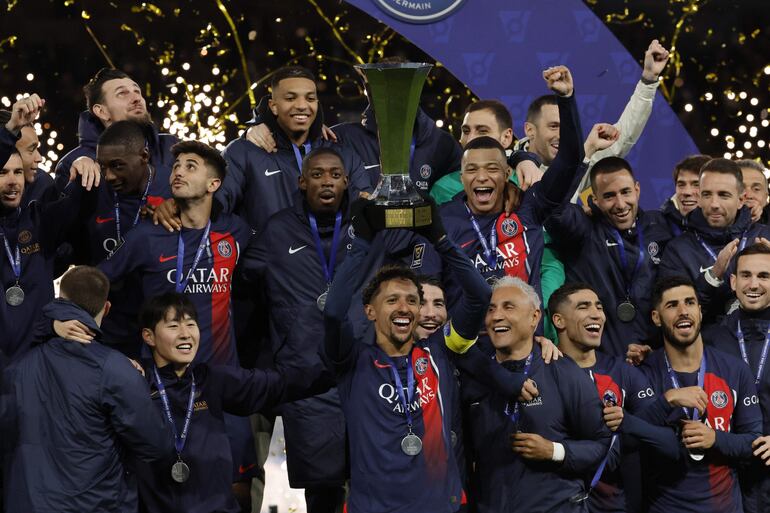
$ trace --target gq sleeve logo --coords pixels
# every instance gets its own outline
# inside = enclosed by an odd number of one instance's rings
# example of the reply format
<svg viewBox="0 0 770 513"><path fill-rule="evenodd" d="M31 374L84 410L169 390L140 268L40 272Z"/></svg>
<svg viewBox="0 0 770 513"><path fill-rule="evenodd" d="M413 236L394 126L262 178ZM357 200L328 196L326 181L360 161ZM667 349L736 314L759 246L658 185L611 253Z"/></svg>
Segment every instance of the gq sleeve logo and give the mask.
<svg viewBox="0 0 770 513"><path fill-rule="evenodd" d="M465 0L373 0L376 6L385 13L403 22L415 24L422 24L433 23L453 14L465 3Z"/></svg>

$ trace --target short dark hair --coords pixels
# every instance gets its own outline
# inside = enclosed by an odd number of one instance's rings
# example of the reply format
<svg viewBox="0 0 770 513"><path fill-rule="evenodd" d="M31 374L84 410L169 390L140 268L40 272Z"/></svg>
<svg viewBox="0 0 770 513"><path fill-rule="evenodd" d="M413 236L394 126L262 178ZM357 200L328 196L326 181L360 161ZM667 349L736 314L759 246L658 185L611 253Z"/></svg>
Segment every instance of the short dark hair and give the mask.
<svg viewBox="0 0 770 513"><path fill-rule="evenodd" d="M274 91L281 81L290 78L304 78L316 82L316 78L312 71L302 66L287 66L278 69L273 75L271 79L271 89Z"/></svg>
<svg viewBox="0 0 770 513"><path fill-rule="evenodd" d="M342 164L343 169L347 175L347 171L344 165L344 160L338 151L331 147L319 147L314 149L303 158L302 165L301 174L304 175L310 170L310 162L317 157L325 155L329 155L338 158Z"/></svg>
<svg viewBox="0 0 770 513"><path fill-rule="evenodd" d="M20 159L21 157L19 150L15 147L14 146L8 156L8 160L4 162L0 163L0 168L4 167L7 163L9 159L15 155L19 156Z"/></svg>
<svg viewBox="0 0 770 513"><path fill-rule="evenodd" d="M738 192L742 193L744 188L743 183L743 176L740 166L735 162L731 160L722 158L714 158L706 162L700 169L699 178L702 182L704 173L708 172L733 176L735 178L738 188Z"/></svg>
<svg viewBox="0 0 770 513"><path fill-rule="evenodd" d="M60 294L65 298L78 306L94 317L103 309L107 300L110 288L110 282L104 273L96 267L82 265L74 267L65 272L60 282Z"/></svg>
<svg viewBox="0 0 770 513"><path fill-rule="evenodd" d="M566 283L553 292L549 299L547 308L549 315L553 315L561 311L559 310L564 307L571 295L583 290L589 290L598 295L598 293L594 287L589 284L582 282L569 282L571 283Z"/></svg>
<svg viewBox="0 0 770 513"><path fill-rule="evenodd" d="M83 88L84 95L86 99L87 107L89 111L97 104L104 102L102 87L104 83L110 80L126 78L132 78L123 71L113 68L101 68L90 80Z"/></svg>
<svg viewBox="0 0 770 513"><path fill-rule="evenodd" d="M502 155L504 160L507 161L507 157L505 149L497 139L487 136L481 136L473 139L467 143L463 149L463 152L480 149L497 149Z"/></svg>
<svg viewBox="0 0 770 513"><path fill-rule="evenodd" d="M745 256L756 255L765 255L770 256L770 248L763 244L759 243L754 243L754 244L747 246L741 251L737 254L736 259L736 271L738 266L740 259Z"/></svg>
<svg viewBox="0 0 770 513"><path fill-rule="evenodd" d="M400 265L386 265L379 269L375 275L362 291L362 298L363 304L371 304L372 300L380 289L381 285L385 282L397 279L401 279L411 281L417 288L420 301L423 302L423 292L417 274L410 269Z"/></svg>
<svg viewBox="0 0 770 513"><path fill-rule="evenodd" d="M700 170L705 163L712 159L710 156L703 154L696 154L685 157L674 166L673 177L674 182L678 181L679 174L683 171L688 171L698 175L700 174Z"/></svg>
<svg viewBox="0 0 770 513"><path fill-rule="evenodd" d="M172 308L176 316L173 320L180 320L188 316L197 322L198 318L198 313L191 299L186 294L175 293L168 293L152 297L145 301L141 308L139 315L139 320L140 328L154 330L157 324L166 318L166 316Z"/></svg>
<svg viewBox="0 0 770 513"><path fill-rule="evenodd" d="M611 156L600 160L591 168L590 175L590 181L592 189L596 190L596 179L599 175L610 174L621 171L626 171L635 179L631 165L626 160L619 157Z"/></svg>
<svg viewBox="0 0 770 513"><path fill-rule="evenodd" d="M540 116L543 106L548 105L558 105L557 100L557 96L553 94L547 94L549 95L544 95L537 98L529 105L526 117L526 121L534 124L539 116Z"/></svg>
<svg viewBox="0 0 770 513"><path fill-rule="evenodd" d="M501 130L513 129L513 122L511 114L505 105L500 101L492 99L488 99L486 100L480 100L471 104L467 107L465 112L466 114L482 110L488 110L492 112Z"/></svg>
<svg viewBox="0 0 770 513"><path fill-rule="evenodd" d="M103 131L98 140L98 146L120 146L133 152L138 151L146 146L147 136L147 125L131 120L124 120L113 123Z"/></svg>
<svg viewBox="0 0 770 513"><path fill-rule="evenodd" d="M654 285L651 298L653 308L656 309L660 306L664 293L671 289L682 286L686 286L692 288L698 301L697 290L692 280L685 276L676 275L672 276L659 278Z"/></svg>
<svg viewBox="0 0 770 513"><path fill-rule="evenodd" d="M179 142L175 144L171 147L172 154L175 160L181 153L191 153L200 156L209 167L212 168L217 177L224 182L227 170L227 162L219 151L206 144L199 141L188 140Z"/></svg>
<svg viewBox="0 0 770 513"><path fill-rule="evenodd" d="M428 285L433 286L439 288L445 295L445 290L444 285L440 279L434 276L422 274L418 274L418 282L420 286L424 285Z"/></svg>

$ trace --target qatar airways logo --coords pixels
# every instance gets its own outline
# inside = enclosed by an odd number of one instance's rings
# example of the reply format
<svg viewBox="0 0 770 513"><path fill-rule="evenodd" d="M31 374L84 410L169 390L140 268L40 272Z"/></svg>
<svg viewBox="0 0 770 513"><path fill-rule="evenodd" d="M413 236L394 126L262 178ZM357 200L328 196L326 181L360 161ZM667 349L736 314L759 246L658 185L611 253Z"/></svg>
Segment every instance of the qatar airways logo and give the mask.
<svg viewBox="0 0 770 513"><path fill-rule="evenodd" d="M497 262L494 270L498 270L517 267L521 266L521 258L520 253L516 250L514 242L507 242L496 248L497 258ZM482 272L486 272L492 270L485 260L483 253L477 253L475 257L471 259L475 266Z"/></svg>
<svg viewBox="0 0 770 513"><path fill-rule="evenodd" d="M206 268L197 268L190 276L184 291L185 294L198 294L229 293L231 290L231 268L212 269ZM166 277L168 282L174 285L176 284L177 269L172 269L167 272Z"/></svg>
<svg viewBox="0 0 770 513"><path fill-rule="evenodd" d="M428 404L436 398L436 391L428 384L428 377L424 377L417 381L417 393L414 400L408 407L410 412L414 412ZM395 413L404 414L404 409L395 387L390 383L383 383L379 388L378 392L380 397L385 400ZM408 390L404 389L403 393L406 394Z"/></svg>

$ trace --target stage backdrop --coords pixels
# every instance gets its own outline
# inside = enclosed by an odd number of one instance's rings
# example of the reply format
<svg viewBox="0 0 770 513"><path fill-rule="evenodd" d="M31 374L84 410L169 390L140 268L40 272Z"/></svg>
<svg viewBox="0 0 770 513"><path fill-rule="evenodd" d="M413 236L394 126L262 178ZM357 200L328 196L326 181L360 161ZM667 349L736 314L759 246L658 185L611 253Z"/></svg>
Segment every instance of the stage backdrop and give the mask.
<svg viewBox="0 0 770 513"><path fill-rule="evenodd" d="M521 138L528 104L535 98L547 92L540 70L563 63L570 67L574 76L583 129L587 133L595 122L616 122L641 75L640 56L632 56L583 2L574 0L345 0L397 31L442 64L481 98L497 98L507 105L513 115L515 132ZM637 174L642 190L641 203L644 208L658 208L673 192L672 170L675 163L686 155L699 152L691 138L659 91L652 114L641 138L627 158Z"/></svg>

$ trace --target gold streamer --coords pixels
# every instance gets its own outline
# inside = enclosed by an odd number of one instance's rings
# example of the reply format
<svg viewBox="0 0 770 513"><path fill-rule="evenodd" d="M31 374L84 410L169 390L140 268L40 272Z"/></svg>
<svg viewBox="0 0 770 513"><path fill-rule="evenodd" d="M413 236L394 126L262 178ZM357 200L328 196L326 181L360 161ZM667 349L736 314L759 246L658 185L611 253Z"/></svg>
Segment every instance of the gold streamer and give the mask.
<svg viewBox="0 0 770 513"><path fill-rule="evenodd" d="M336 25L324 12L315 0L307 0L315 9L323 21L330 27L335 38L343 48L354 60L358 64L364 64L365 62L356 52L347 45L338 29L337 29Z"/></svg>
<svg viewBox="0 0 770 513"><path fill-rule="evenodd" d="M255 97L251 88L251 82L246 59L243 48L241 44L239 35L235 24L222 0L214 0L228 23L232 31L234 40L239 54L242 70L246 84L248 97L252 108L256 107L256 102Z"/></svg>
<svg viewBox="0 0 770 513"><path fill-rule="evenodd" d="M111 68L116 68L113 62L107 53L106 50L102 44L98 39L88 24L84 22L84 27L85 25L86 30L93 40L101 53Z"/></svg>

